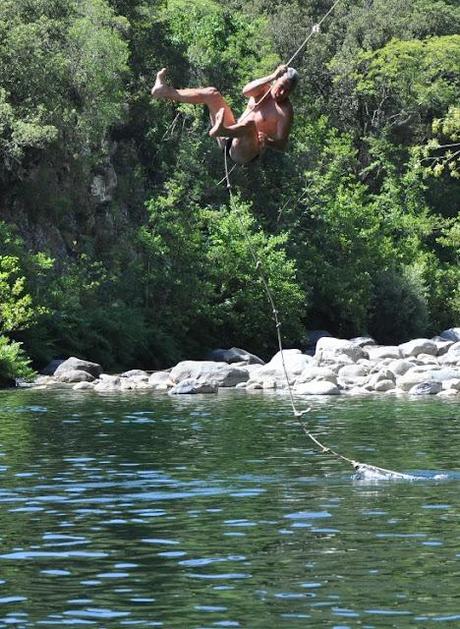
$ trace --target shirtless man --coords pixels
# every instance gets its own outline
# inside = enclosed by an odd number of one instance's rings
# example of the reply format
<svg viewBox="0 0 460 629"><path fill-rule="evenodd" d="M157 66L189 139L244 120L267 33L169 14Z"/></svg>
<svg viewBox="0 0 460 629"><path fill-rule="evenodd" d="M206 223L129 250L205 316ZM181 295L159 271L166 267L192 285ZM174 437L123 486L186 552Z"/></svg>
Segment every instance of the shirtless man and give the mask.
<svg viewBox="0 0 460 629"><path fill-rule="evenodd" d="M286 149L288 137L293 118L293 110L289 98L290 93L298 82L298 72L282 64L271 74L248 83L243 90L243 95L249 98L246 110L237 122L231 109L219 91L215 87L176 89L168 85L165 80L166 67L159 71L151 92L152 98L195 104L204 104L208 107L212 126L209 135L216 138L220 147L225 149L236 163L246 163L255 159L267 148L282 151Z"/></svg>

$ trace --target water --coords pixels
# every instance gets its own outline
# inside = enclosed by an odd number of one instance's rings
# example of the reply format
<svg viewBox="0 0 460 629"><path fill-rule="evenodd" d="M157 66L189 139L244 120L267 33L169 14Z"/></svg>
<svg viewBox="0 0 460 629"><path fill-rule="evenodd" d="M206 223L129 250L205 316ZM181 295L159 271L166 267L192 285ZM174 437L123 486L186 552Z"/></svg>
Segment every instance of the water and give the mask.
<svg viewBox="0 0 460 629"><path fill-rule="evenodd" d="M187 628L242 627L260 628L353 627L460 626L459 466L460 435L457 403L432 399L411 401L386 397L374 399L318 399L307 419L313 434L350 458L425 478L417 482L370 482L353 480L353 469L314 450L290 415L286 397L232 392L212 396L173 397L140 393L100 397L78 392L4 391L0 393L0 627L143 627Z"/></svg>

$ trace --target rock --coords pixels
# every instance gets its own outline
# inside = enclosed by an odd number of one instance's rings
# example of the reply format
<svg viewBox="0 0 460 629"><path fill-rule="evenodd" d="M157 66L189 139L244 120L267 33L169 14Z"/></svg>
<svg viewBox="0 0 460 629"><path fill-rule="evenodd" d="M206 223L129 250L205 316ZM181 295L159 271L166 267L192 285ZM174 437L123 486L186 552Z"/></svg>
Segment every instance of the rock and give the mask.
<svg viewBox="0 0 460 629"><path fill-rule="evenodd" d="M132 378L148 380L149 379L149 375L146 371L139 369L131 369L131 370L124 372L120 374L120 377L125 378Z"/></svg>
<svg viewBox="0 0 460 629"><path fill-rule="evenodd" d="M173 385L169 385L165 383L158 383L160 384L153 385L154 390L157 391L168 391L171 387Z"/></svg>
<svg viewBox="0 0 460 629"><path fill-rule="evenodd" d="M65 372L71 370L81 370L86 372L90 374L95 377L98 377L102 372L102 368L99 364L87 361L75 357L71 357L61 363L57 368L54 373L55 377L58 377Z"/></svg>
<svg viewBox="0 0 460 629"><path fill-rule="evenodd" d="M45 375L42 375L37 377L34 381L34 385L40 386L45 385L49 385L56 384L57 380L54 377Z"/></svg>
<svg viewBox="0 0 460 629"><path fill-rule="evenodd" d="M353 364L351 365L346 365L340 368L338 372L338 377L341 381L349 383L349 382L362 381L368 376L369 372L368 368L360 364Z"/></svg>
<svg viewBox="0 0 460 629"><path fill-rule="evenodd" d="M383 368L378 372L373 374L367 383L366 388L373 389L371 390L379 391L379 383L383 381L390 381L392 384L392 388L396 387L395 386L395 377L392 371L387 368ZM387 390L386 388L381 390Z"/></svg>
<svg viewBox="0 0 460 629"><path fill-rule="evenodd" d="M210 352L207 357L208 361L223 362L230 364L239 363L264 365L266 363L257 356L239 348L233 347L229 349L217 349Z"/></svg>
<svg viewBox="0 0 460 629"><path fill-rule="evenodd" d="M40 371L41 374L46 376L50 376L54 374L56 370L64 361L63 359L55 359L49 362L47 366Z"/></svg>
<svg viewBox="0 0 460 629"><path fill-rule="evenodd" d="M361 387L356 386L351 388L346 391L346 394L351 396L355 396L370 395L371 391Z"/></svg>
<svg viewBox="0 0 460 629"><path fill-rule="evenodd" d="M368 345L365 349L366 353L367 351L368 356L371 361L380 361L385 358L396 359L401 357L400 351L398 346L379 346L373 347Z"/></svg>
<svg viewBox="0 0 460 629"><path fill-rule="evenodd" d="M265 389L283 389L287 387L286 376L283 367L281 354L279 351L267 364L251 372L250 379L251 384L255 382L259 384ZM308 365L316 365L315 361L311 357L304 354L299 350L283 350L283 356L289 383L292 384Z"/></svg>
<svg viewBox="0 0 460 629"><path fill-rule="evenodd" d="M217 393L218 389L217 383L206 382L191 378L182 380L169 391L169 395L191 394L210 393Z"/></svg>
<svg viewBox="0 0 460 629"><path fill-rule="evenodd" d="M349 361L356 362L361 358L366 358L366 354L361 347L347 340L330 337L323 337L318 340L317 346L316 344L315 358L320 362L331 360L336 360L338 356L345 355Z"/></svg>
<svg viewBox="0 0 460 629"><path fill-rule="evenodd" d="M262 384L261 384L257 382L248 382L246 386L246 391L259 390L260 390L263 388Z"/></svg>
<svg viewBox="0 0 460 629"><path fill-rule="evenodd" d="M173 368L170 373L171 382L177 384L185 380L198 380L214 384L221 387L232 387L241 382L247 381L249 378L248 370L223 363L208 361L182 361Z"/></svg>
<svg viewBox="0 0 460 629"><path fill-rule="evenodd" d="M59 382L67 383L90 382L94 381L94 376L86 371L74 369L69 369L57 375L56 378Z"/></svg>
<svg viewBox="0 0 460 629"><path fill-rule="evenodd" d="M438 365L438 362L436 356L422 353L417 356L416 361L419 364L425 364Z"/></svg>
<svg viewBox="0 0 460 629"><path fill-rule="evenodd" d="M367 336L362 336L360 337L355 337L351 339L350 338L350 342L360 347L363 347L372 345L376 345L376 344L375 340L371 337Z"/></svg>
<svg viewBox="0 0 460 629"><path fill-rule="evenodd" d="M415 339L399 345L399 349L402 357L415 357L421 354L428 354L434 356L437 354L437 349L436 345L433 341L423 338Z"/></svg>
<svg viewBox="0 0 460 629"><path fill-rule="evenodd" d="M94 388L94 386L92 382L81 381L76 384L71 388L74 390L89 390Z"/></svg>
<svg viewBox="0 0 460 629"><path fill-rule="evenodd" d="M442 387L441 383L432 381L427 382L423 382L418 384L412 387L409 391L409 395L434 395L440 392Z"/></svg>
<svg viewBox="0 0 460 629"><path fill-rule="evenodd" d="M458 391L460 391L460 378L452 378L454 379L449 379L442 382L442 388L446 390L452 389Z"/></svg>
<svg viewBox="0 0 460 629"><path fill-rule="evenodd" d="M437 397L456 397L460 396L460 391L455 389L447 389L440 391L437 395Z"/></svg>
<svg viewBox="0 0 460 629"><path fill-rule="evenodd" d="M297 394L306 395L336 395L340 394L340 390L336 385L331 382L327 381L311 381L313 382L303 383L295 386L295 391Z"/></svg>
<svg viewBox="0 0 460 629"><path fill-rule="evenodd" d="M313 365L309 365L304 369L300 375L296 378L295 383L296 386L300 384L316 380L323 380L331 382L334 384L337 384L337 377L333 370L327 367L321 367Z"/></svg>
<svg viewBox="0 0 460 629"><path fill-rule="evenodd" d="M449 341L458 342L460 341L460 327L455 327L442 331L439 336L441 337L441 338Z"/></svg>
<svg viewBox="0 0 460 629"><path fill-rule="evenodd" d="M247 385L247 383L245 382L241 382L239 383L234 387L237 389L245 389Z"/></svg>
<svg viewBox="0 0 460 629"><path fill-rule="evenodd" d="M100 380L94 385L94 390L99 392L103 392L119 390L121 389L121 379L119 376L115 376L107 374L101 374Z"/></svg>
<svg viewBox="0 0 460 629"><path fill-rule="evenodd" d="M283 369L283 358L286 369L290 375L299 375L305 368L308 364L315 364L313 358L303 353L297 349L292 349L288 350L283 350L283 352L277 352L265 366ZM257 373L260 373L260 369Z"/></svg>
<svg viewBox="0 0 460 629"><path fill-rule="evenodd" d="M394 375L394 376L398 376L402 375L412 368L412 363L407 360L403 359L397 359L390 362L387 367Z"/></svg>
<svg viewBox="0 0 460 629"><path fill-rule="evenodd" d="M170 377L170 373L165 371L158 371L151 374L148 381L150 385L155 386L160 384L164 384L168 386L173 386Z"/></svg>
<svg viewBox="0 0 460 629"><path fill-rule="evenodd" d="M437 350L437 356L439 356L444 355L453 344L455 342L447 340L446 340L441 337L433 337L431 340L435 343Z"/></svg>
<svg viewBox="0 0 460 629"><path fill-rule="evenodd" d="M435 382L441 385L443 381L458 378L460 377L460 370L448 369L449 368L439 369L428 369L422 370L422 367L415 367L396 379L397 386L404 391L410 391L415 385L428 382Z"/></svg>
<svg viewBox="0 0 460 629"><path fill-rule="evenodd" d="M377 381L373 389L377 392L386 392L395 389L395 384L394 380L389 380L384 379L384 380Z"/></svg>

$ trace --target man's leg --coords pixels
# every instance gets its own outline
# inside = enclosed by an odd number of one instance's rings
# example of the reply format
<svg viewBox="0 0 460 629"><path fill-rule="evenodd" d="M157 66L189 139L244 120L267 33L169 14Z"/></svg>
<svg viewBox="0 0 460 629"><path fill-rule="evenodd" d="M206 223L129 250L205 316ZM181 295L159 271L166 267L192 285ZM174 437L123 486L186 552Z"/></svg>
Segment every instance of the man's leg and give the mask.
<svg viewBox="0 0 460 629"><path fill-rule="evenodd" d="M233 125L235 122L235 118L230 107L217 89L213 87L197 88L176 89L168 85L165 80L166 68L164 68L157 73L156 81L151 91L152 98L163 100L168 100L192 104L205 104L208 108L213 128L216 122L216 116L219 111L223 109L223 119L226 125Z"/></svg>
<svg viewBox="0 0 460 629"><path fill-rule="evenodd" d="M230 155L234 161L241 163L245 163L251 160L260 153L260 147L256 125L253 120L249 120L233 124L227 126L224 121L225 119L225 112L222 108L215 116L215 123L209 133L210 136L217 138L221 137L234 138L230 151Z"/></svg>

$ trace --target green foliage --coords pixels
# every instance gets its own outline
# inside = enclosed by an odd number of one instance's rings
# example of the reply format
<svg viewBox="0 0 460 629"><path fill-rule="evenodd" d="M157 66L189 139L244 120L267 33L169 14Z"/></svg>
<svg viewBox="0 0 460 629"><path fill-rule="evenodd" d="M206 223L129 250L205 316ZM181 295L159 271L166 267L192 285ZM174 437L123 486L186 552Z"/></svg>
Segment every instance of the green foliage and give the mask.
<svg viewBox="0 0 460 629"><path fill-rule="evenodd" d="M459 158L460 6L453 0L343 0L296 60L302 79L293 99L296 116L287 155L265 153L258 164L236 169L231 177L237 194L230 208L226 189L217 183L222 175L222 155L208 134L209 118L205 108L149 100L149 88L158 69L167 65L174 86L216 85L238 113L243 106L241 87L289 57L332 4L316 1L218 0L3 0L0 6L0 171L2 219L19 226L23 240L0 222L0 333L10 376L22 371L19 341L38 367L53 356L74 354L101 362L105 369L164 366L185 357L202 357L209 346L238 344L268 356L276 347L270 309L250 251L256 251L280 312L285 342L299 346L305 328L322 327L342 336L370 332L381 342L395 342L457 324L460 316Z"/></svg>
<svg viewBox="0 0 460 629"><path fill-rule="evenodd" d="M34 375L34 371L30 368L30 361L22 349L20 343L10 341L7 337L0 335L0 386L2 386L14 383L15 378L31 379Z"/></svg>

